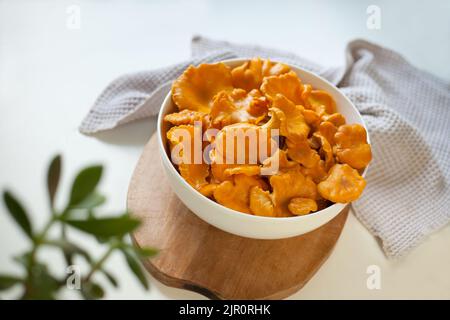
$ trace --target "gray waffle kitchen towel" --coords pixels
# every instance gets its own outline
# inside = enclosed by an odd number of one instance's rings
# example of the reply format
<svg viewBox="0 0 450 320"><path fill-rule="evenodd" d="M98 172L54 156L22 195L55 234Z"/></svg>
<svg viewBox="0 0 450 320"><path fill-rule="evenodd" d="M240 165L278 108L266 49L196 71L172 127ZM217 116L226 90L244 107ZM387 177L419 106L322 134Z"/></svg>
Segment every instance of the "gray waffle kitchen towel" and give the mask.
<svg viewBox="0 0 450 320"><path fill-rule="evenodd" d="M157 70L125 75L115 80L104 90L80 126L80 131L85 134L91 134L142 118L156 115L164 97L170 89L171 82L190 64L218 61L235 57L253 57L258 56L299 66L318 74L335 84L351 99L361 113L369 129L373 151L373 160L367 175L368 184L362 197L353 204L354 212L372 234L380 238L387 257L399 258L422 241L429 234L447 224L450 219L450 124L450 84L412 66L397 53L366 41L358 40L349 43L346 49L346 64L341 67L323 67L293 54L261 47L237 45L226 42L212 40L195 36L192 41L192 58L182 63Z"/></svg>

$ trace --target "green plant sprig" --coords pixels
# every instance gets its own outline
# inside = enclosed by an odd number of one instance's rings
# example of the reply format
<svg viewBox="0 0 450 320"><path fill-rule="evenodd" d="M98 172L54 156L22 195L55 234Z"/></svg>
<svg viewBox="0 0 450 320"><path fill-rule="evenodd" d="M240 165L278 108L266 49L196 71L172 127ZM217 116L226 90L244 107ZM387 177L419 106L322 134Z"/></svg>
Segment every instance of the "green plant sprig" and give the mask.
<svg viewBox="0 0 450 320"><path fill-rule="evenodd" d="M25 275L21 277L10 275L0 274L0 291L8 290L16 286L22 286L21 299L56 299L58 294L66 285L70 275L60 278L51 274L46 264L38 259L38 251L44 246L56 248L62 252L67 266L73 265L75 257L82 257L90 267L89 272L80 279L80 295L86 299L95 299L102 298L105 294L104 290L94 279L96 274L101 273L114 287L119 287L116 278L103 267L113 252L120 251L130 269L146 290L149 286L138 259L153 257L158 251L152 248L139 248L126 242L126 236L140 225L140 221L130 216L128 212L113 216L103 217L96 217L95 210L106 202L106 198L96 190L102 176L103 168L100 164L83 168L77 175L72 184L68 202L64 209L58 211L55 205L55 199L60 180L62 165L62 157L58 155L52 159L47 172L47 187L50 212L49 219L41 231L36 231L30 221L27 211L17 198L9 190L3 193L4 202L11 216L26 235L30 241L31 248L13 259L25 269ZM98 259L94 260L89 252L67 238L66 228L73 228L93 236L98 242L108 248ZM49 238L49 231L58 226L61 231L59 238Z"/></svg>

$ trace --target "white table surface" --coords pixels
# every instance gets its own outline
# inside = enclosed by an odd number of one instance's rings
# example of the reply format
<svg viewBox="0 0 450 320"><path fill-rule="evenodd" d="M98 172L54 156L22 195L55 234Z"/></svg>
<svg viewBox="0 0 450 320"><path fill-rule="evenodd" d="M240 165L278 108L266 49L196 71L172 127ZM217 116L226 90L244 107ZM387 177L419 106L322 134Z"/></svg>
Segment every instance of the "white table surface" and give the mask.
<svg viewBox="0 0 450 320"><path fill-rule="evenodd" d="M44 184L44 170L50 157L58 151L64 154L64 188L60 195L64 195L76 169L94 162L104 163L108 169L100 187L110 198L104 212L124 210L129 179L144 145L154 130L154 118L93 137L82 136L76 128L96 97L110 80L123 73L165 66L189 57L189 39L196 34L243 43L256 43L292 51L323 64L341 64L346 43L353 38L362 37L390 47L400 52L414 64L443 78L450 79L450 2L444 0L415 3L411 1L296 1L270 3L263 1L142 1L42 1L0 0L0 148L0 186L10 188L25 198L35 224L41 227L47 214ZM290 299L334 298L450 298L450 225L434 234L408 256L398 262L386 259L378 243L354 216L350 216L332 255L306 286ZM108 264L109 269L120 277L121 288L116 290L107 285L107 298L140 299L203 299L201 295L187 291L167 287L152 279L150 291L143 290L126 268L121 256L115 255ZM26 238L21 234L2 208L0 218L0 272L18 272L9 257L27 247ZM369 30L366 26L366 9L372 3L381 8L381 30ZM381 271L381 290L368 290L366 269L371 265L378 265ZM81 8L81 24L79 30L66 27L67 7L74 4ZM64 273L62 261L57 252L42 251L41 257L49 261L53 270ZM78 242L99 254L103 251L87 236L73 233ZM71 292L64 297L74 297Z"/></svg>

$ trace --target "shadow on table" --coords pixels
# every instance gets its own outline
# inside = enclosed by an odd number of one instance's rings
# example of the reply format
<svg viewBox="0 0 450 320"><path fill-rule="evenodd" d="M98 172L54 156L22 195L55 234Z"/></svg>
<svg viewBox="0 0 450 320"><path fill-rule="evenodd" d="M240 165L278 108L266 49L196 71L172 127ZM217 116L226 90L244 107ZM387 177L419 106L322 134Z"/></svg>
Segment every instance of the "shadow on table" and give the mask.
<svg viewBox="0 0 450 320"><path fill-rule="evenodd" d="M152 117L150 118L144 119L122 125L116 128L95 134L90 136L101 141L108 144L120 145L124 145L139 146L145 145L150 138L156 131L156 117Z"/></svg>

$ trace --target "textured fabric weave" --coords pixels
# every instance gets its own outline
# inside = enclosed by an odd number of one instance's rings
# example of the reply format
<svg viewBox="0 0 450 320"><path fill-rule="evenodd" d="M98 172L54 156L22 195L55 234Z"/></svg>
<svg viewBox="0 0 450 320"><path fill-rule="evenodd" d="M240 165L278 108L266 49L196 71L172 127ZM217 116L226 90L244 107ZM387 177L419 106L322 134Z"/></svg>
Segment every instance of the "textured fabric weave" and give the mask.
<svg viewBox="0 0 450 320"><path fill-rule="evenodd" d="M387 256L398 258L420 243L426 236L448 223L450 219L450 124L450 84L412 66L395 52L362 40L353 41L346 47L347 65L338 68L324 67L290 53L261 47L237 45L220 41L215 41L196 36L192 41L192 59L167 68L123 76L112 82L99 97L79 128L82 133L89 134L112 128L124 123L157 114L162 101L169 90L171 82L189 65L240 57L252 57L257 56L281 61L307 69L320 75L336 85L351 99L361 113L369 129L373 151L373 160L367 175L368 184L361 198L353 203L354 212L372 234L380 238Z"/></svg>

